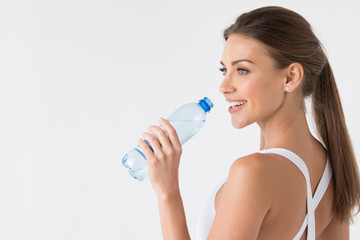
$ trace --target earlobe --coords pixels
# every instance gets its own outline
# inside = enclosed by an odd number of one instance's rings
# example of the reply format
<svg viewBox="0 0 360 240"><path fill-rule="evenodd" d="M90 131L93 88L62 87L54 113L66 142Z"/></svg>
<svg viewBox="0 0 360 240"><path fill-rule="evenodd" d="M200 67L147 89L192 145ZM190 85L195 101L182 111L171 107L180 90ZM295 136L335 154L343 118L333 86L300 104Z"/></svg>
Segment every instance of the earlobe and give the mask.
<svg viewBox="0 0 360 240"><path fill-rule="evenodd" d="M288 92L293 92L300 84L302 80L303 76L303 68L301 64L299 63L293 63L289 65L287 74L286 81L284 84L284 90Z"/></svg>

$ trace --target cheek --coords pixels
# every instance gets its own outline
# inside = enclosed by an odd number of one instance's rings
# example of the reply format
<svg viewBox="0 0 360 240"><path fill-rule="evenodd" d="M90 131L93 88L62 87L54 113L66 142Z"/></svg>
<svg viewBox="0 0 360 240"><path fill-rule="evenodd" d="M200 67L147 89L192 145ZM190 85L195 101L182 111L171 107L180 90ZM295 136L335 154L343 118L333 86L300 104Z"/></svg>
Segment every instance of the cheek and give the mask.
<svg viewBox="0 0 360 240"><path fill-rule="evenodd" d="M242 88L243 94L246 96L244 97L249 97L254 96L255 93L256 95L257 89L261 86L258 82L258 81L249 80L249 81L243 84L243 90Z"/></svg>
<svg viewBox="0 0 360 240"><path fill-rule="evenodd" d="M271 85L264 85L261 95L261 102L262 106L260 106L265 115L266 114L273 114L271 113L275 111L281 106L283 99L283 92L281 91L281 87L279 88L275 83Z"/></svg>
<svg viewBox="0 0 360 240"><path fill-rule="evenodd" d="M257 113L261 112L261 106L263 106L262 102L264 102L262 91L263 86L258 82L254 79L252 79L247 82L243 82L241 86L238 89L242 98L248 100L246 108L242 111L237 114L232 114L232 125L237 129L241 129L254 122L255 122L258 114Z"/></svg>
<svg viewBox="0 0 360 240"><path fill-rule="evenodd" d="M273 110L278 107L282 100L281 87L276 82L271 79L265 80L256 80L244 86L244 92L246 98L250 101L251 107L251 111L260 113L261 112L265 113Z"/></svg>
<svg viewBox="0 0 360 240"><path fill-rule="evenodd" d="M264 95L264 90L266 90L264 86L260 81L256 79L252 79L243 86L243 94L244 96L248 101L252 107L255 107L259 104L264 101L265 96Z"/></svg>

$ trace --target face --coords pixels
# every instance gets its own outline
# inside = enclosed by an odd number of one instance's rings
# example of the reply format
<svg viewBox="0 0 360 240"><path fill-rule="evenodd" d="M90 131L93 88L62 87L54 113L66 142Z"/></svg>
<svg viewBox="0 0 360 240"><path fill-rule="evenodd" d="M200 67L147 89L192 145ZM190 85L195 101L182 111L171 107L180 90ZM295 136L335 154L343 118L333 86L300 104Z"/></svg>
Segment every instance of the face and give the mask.
<svg viewBox="0 0 360 240"><path fill-rule="evenodd" d="M261 124L266 121L280 108L284 98L284 84L286 81L286 74L285 70L280 70L275 67L275 61L269 56L266 46L257 40L238 34L232 34L226 42L223 53L221 63L222 66L220 70L223 72L224 78L220 88L221 93L225 96L226 101L229 102L229 111L231 115L232 123L235 128L242 128L255 122Z"/></svg>

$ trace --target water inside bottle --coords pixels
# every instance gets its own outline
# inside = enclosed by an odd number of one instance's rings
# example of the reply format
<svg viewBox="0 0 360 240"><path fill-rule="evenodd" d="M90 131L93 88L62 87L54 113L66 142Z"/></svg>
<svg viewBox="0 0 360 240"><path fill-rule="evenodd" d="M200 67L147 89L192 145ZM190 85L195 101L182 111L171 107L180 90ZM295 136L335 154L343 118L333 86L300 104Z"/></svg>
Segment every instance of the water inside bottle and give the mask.
<svg viewBox="0 0 360 240"><path fill-rule="evenodd" d="M169 123L175 128L179 138L181 145L183 144L193 136L202 128L205 123L205 120L178 120L172 121L174 120L168 119Z"/></svg>

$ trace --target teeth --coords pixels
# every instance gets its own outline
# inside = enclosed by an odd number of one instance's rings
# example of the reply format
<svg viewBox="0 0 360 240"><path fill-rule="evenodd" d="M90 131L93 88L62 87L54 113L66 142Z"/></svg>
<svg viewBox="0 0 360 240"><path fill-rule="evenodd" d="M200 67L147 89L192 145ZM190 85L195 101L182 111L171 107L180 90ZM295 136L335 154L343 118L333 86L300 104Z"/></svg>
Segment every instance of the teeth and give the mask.
<svg viewBox="0 0 360 240"><path fill-rule="evenodd" d="M248 101L244 100L243 101L235 102L230 102L230 107L235 108L237 106L239 106L244 104Z"/></svg>

